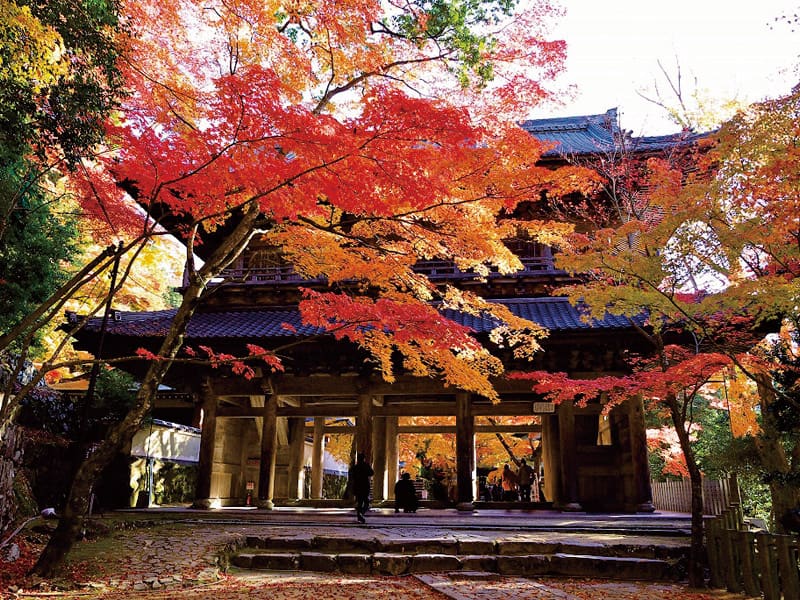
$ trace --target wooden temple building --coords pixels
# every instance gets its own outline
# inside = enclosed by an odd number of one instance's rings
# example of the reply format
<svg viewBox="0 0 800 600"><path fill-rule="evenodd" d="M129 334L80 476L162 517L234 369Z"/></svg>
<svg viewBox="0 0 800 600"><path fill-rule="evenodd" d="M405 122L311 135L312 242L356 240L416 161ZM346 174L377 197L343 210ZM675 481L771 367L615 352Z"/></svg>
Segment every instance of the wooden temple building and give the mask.
<svg viewBox="0 0 800 600"><path fill-rule="evenodd" d="M176 392L158 403L159 417L202 426L196 506L242 505L251 486L256 504L267 509L277 502L302 499L302 478L310 444L310 500L321 499L323 446L326 434L352 432L359 452L365 452L375 469L373 501L391 500L398 473L398 436L409 433L456 433L456 506L471 509L477 497L475 438L479 433L540 433L545 497L557 510L653 511L642 400L625 403L603 416L600 403L581 407L543 402L527 381L497 381L500 404L442 385L439 381L401 376L391 385L380 379L360 349L303 324L297 310L299 278L289 264L275 264L274 255L254 244L225 275L225 283L210 290L188 327L186 343L193 347L208 345L217 351L243 356L246 343L269 348L290 341L301 342L282 355L286 371L248 379L226 372L175 363L164 382ZM626 372L626 355L647 350L627 318L610 316L588 324L566 298L550 296L553 288L570 280L566 273L555 268L551 248L533 242L516 247L525 269L511 275L492 273L481 281L444 261L421 262L415 267L432 280L470 287L492 301L505 304L511 311L550 329L543 350L527 368L566 372L574 378ZM542 160L563 165L565 156L589 156L616 147L621 135L615 110L600 115L524 122L522 126L533 135L558 144ZM141 346L155 351L175 311L149 312L114 312L105 332L106 357L131 355ZM468 326L513 370L515 365L509 352L491 345L487 335L496 323L448 310L447 317ZM95 318L78 334L77 347L91 351L97 344L102 322ZM403 416L447 416L453 425L425 427L404 424ZM503 415L531 417L528 425L489 425L485 418ZM651 151L671 142L667 138L632 138ZM331 417L345 418L350 426L330 425ZM324 281L301 280L304 287L324 286ZM141 364L129 366L135 375Z"/></svg>

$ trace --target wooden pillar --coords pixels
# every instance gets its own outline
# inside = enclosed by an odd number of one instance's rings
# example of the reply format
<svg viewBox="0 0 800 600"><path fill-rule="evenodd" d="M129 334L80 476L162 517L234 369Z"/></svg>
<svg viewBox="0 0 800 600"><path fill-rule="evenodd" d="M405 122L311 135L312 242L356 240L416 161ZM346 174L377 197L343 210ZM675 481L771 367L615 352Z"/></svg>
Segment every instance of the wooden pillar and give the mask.
<svg viewBox="0 0 800 600"><path fill-rule="evenodd" d="M202 398L195 398L192 417L191 426L196 428L200 428L203 420L203 413Z"/></svg>
<svg viewBox="0 0 800 600"><path fill-rule="evenodd" d="M654 512L655 508L652 501L652 494L646 436L646 426L644 416L643 400L641 396L637 396L628 400L628 413L632 467L634 483L633 487L635 496L633 503L637 512Z"/></svg>
<svg viewBox="0 0 800 600"><path fill-rule="evenodd" d="M470 394L458 393L456 397L456 460L457 482L457 509L462 510L473 510L475 495L475 437L474 416L472 415Z"/></svg>
<svg viewBox="0 0 800 600"><path fill-rule="evenodd" d="M560 443L561 475L561 502L559 508L565 511L579 511L583 508L578 501L578 478L577 449L575 431L575 425L574 404L568 400L560 404L558 408L559 439Z"/></svg>
<svg viewBox="0 0 800 600"><path fill-rule="evenodd" d="M313 451L312 452L311 499L322 499L322 494L324 473L323 469L324 455L324 437L325 417L314 417Z"/></svg>
<svg viewBox="0 0 800 600"><path fill-rule="evenodd" d="M277 396L273 394L266 395L263 411L263 416L259 473L258 496L257 505L261 508L270 509L274 508L273 498L274 492L275 466L277 450Z"/></svg>
<svg viewBox="0 0 800 600"><path fill-rule="evenodd" d="M248 459L251 449L247 442L246 427L241 419L238 425L239 435L241 439L239 458L240 463L239 470L239 482L237 487L232 491L232 495L236 495L241 497L245 505L249 504L247 498L248 494L247 486L248 478ZM252 494L249 501L252 504Z"/></svg>
<svg viewBox="0 0 800 600"><path fill-rule="evenodd" d="M386 499L386 476L387 472L386 463L387 456L386 449L386 421L385 417L373 417L373 468L374 472L373 481L373 500L377 503Z"/></svg>
<svg viewBox="0 0 800 600"><path fill-rule="evenodd" d="M359 394L357 399L358 401L358 411L356 421L356 425L355 444L357 453L363 453L368 463L372 464L373 459L372 436L373 423L372 412L372 396L369 394Z"/></svg>
<svg viewBox="0 0 800 600"><path fill-rule="evenodd" d="M385 431L386 429L386 453L387 475L387 498L392 500L395 498L394 491L394 486L399 477L398 472L399 461L398 440L398 416L390 416L385 418L386 422Z"/></svg>
<svg viewBox="0 0 800 600"><path fill-rule="evenodd" d="M290 455L288 469L288 485L287 496L289 500L297 500L303 498L303 479L302 475L304 464L305 436L305 419L302 417L293 417L289 419Z"/></svg>
<svg viewBox="0 0 800 600"><path fill-rule="evenodd" d="M560 444L558 432L558 418L553 415L542 415L542 458L544 477L543 485L544 499L546 501L551 502L555 505L559 504L560 500L561 479L560 474Z"/></svg>
<svg viewBox="0 0 800 600"><path fill-rule="evenodd" d="M198 471L193 507L207 509L211 507L211 489L215 447L216 443L216 423L217 399L209 382L205 381L201 387L200 394L200 402L202 414L201 434Z"/></svg>

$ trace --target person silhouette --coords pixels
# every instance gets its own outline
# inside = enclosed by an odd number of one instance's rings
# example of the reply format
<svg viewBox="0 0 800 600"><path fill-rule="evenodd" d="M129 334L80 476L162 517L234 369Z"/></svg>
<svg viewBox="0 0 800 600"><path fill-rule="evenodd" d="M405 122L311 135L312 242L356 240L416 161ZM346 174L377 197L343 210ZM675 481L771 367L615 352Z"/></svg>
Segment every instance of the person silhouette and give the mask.
<svg viewBox="0 0 800 600"><path fill-rule="evenodd" d="M356 512L358 523L365 523L365 514L369 507L369 498L371 490L371 483L370 479L374 473L373 469L367 461L364 453L358 453L356 463L350 470L350 476L356 501Z"/></svg>
<svg viewBox="0 0 800 600"><path fill-rule="evenodd" d="M416 494L416 490L408 472L404 472L396 483L394 488L395 494L395 513L401 509L405 512L416 512L418 505L418 500Z"/></svg>
<svg viewBox="0 0 800 600"><path fill-rule="evenodd" d="M527 502L531 502L531 490L534 479L534 471L527 463L525 459L521 459L519 468L517 474L521 501Z"/></svg>

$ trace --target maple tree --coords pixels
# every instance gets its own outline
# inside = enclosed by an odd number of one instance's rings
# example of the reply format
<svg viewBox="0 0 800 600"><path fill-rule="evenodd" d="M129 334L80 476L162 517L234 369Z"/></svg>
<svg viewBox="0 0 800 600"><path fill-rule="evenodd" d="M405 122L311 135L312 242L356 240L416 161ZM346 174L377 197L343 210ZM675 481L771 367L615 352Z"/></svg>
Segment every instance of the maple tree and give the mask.
<svg viewBox="0 0 800 600"><path fill-rule="evenodd" d="M605 188L612 193L595 218L597 226L575 235L556 258L561 267L585 277L582 283L563 290L585 308L588 317L600 318L608 312L627 316L651 347L650 358L632 363L632 374L622 377L603 377L590 381L572 381L562 374L540 373L526 376L540 380L535 389L562 401L584 401L604 395L610 400L607 409L624 399L642 396L668 409L681 448L692 487L692 551L690 584L701 585L702 519L701 474L692 448L690 408L701 387L725 368L734 366L758 384L759 395L767 399L780 393L770 380L770 363L759 356L758 344L770 325L795 312L798 233L795 157L797 96L753 106L724 125L710 146L705 140L690 144L676 137L669 156L621 157L613 164L614 185ZM781 460L776 441L767 435L762 441L778 464ZM592 210L583 210L581 217L592 220Z"/></svg>
<svg viewBox="0 0 800 600"><path fill-rule="evenodd" d="M189 269L182 302L158 352L141 355L151 361L133 408L80 468L59 526L35 570L52 575L74 539L91 480L116 449L131 436L152 404L156 388L180 348L187 325L209 281L236 258L253 237L277 247L302 277L325 276L333 291L306 293L300 307L304 322L328 328L335 337L353 340L371 353L386 380L393 380L392 353L402 354L404 370L415 375L440 377L445 383L497 399L488 378L501 372L503 366L475 341L468 330L445 319L431 301L468 312L492 314L506 323L518 346L532 352L542 331L501 307L455 289L439 289L410 268L420 259L448 259L480 276L493 267L507 273L521 266L502 241L521 224L497 218L547 189L555 196L584 185L579 169L553 172L535 165L544 147L513 122L548 94L542 84L562 67L565 44L546 39L547 17L555 11L546 3L424 1L403 3L356 0L349 2L242 2L234 5L187 2L125 4L122 9L131 32L122 68L128 92L117 119L107 124L108 151L83 168L73 182L88 211L140 231L143 222L131 219L120 183L154 216L169 216L187 241L189 257L200 244L207 249L202 266ZM548 240L560 237L565 229L540 222L524 224L529 231ZM258 349L269 368L280 368L275 359Z"/></svg>
<svg viewBox="0 0 800 600"><path fill-rule="evenodd" d="M792 337L797 317L797 277L800 272L800 231L797 171L798 109L800 98L797 88L785 96L753 105L722 126L719 135L719 144L708 158L719 165L716 178L705 182L699 182L688 191L705 199L703 216L715 235L728 269L725 273L731 284L725 290L725 302L761 319L788 320L789 326L772 344L763 344L737 363L738 371L755 383L755 393L760 411L758 430L752 438L769 482L774 514L778 519L800 502L800 490L793 475L800 466L795 457L797 442L790 442L795 451L788 453L783 444L787 440L777 417L779 405L796 412L798 405L791 389L779 383L794 369L791 357L794 353Z"/></svg>

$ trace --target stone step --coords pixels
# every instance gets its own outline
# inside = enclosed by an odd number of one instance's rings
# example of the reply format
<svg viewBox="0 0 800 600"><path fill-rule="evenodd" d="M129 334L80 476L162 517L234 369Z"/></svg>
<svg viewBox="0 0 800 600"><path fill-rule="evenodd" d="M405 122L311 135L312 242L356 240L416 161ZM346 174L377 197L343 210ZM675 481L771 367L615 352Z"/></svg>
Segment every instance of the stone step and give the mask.
<svg viewBox="0 0 800 600"><path fill-rule="evenodd" d="M331 553L360 553L365 554L386 553L395 554L490 555L504 556L549 555L559 554L666 560L680 559L688 554L688 544L676 544L674 539L670 539L670 543L660 544L656 541L649 543L629 543L622 540L613 542L592 540L589 535L586 540L564 541L498 539L451 537L393 537L389 538L375 537L356 538L308 534L286 537L246 536L246 547L276 553L296 551Z"/></svg>
<svg viewBox="0 0 800 600"><path fill-rule="evenodd" d="M284 552L256 550L244 550L230 558L233 565L244 570L301 570L350 574L369 574L392 575L444 572L480 572L527 577L550 576L591 577L619 580L673 581L683 578L682 560L637 557L605 556L558 552L543 554L452 554L445 553L345 552L336 553L307 550L295 552Z"/></svg>

